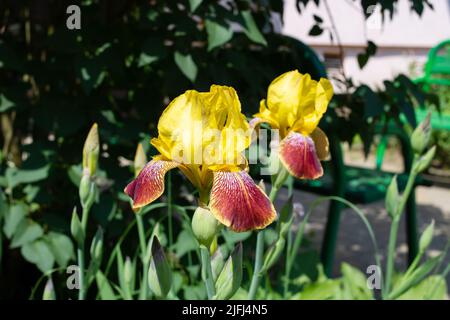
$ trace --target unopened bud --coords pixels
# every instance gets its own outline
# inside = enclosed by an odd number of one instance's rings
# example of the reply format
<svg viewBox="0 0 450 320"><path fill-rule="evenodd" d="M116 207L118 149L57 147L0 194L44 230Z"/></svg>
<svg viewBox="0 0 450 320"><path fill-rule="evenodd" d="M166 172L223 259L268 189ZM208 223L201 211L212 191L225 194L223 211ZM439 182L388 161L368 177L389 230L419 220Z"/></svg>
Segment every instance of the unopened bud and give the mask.
<svg viewBox="0 0 450 320"><path fill-rule="evenodd" d="M99 227L93 239L91 244L90 251L91 259L96 261L99 263L101 262L103 250L103 231L101 227Z"/></svg>
<svg viewBox="0 0 450 320"><path fill-rule="evenodd" d="M428 150L426 154L420 157L417 162L415 169L417 173L420 173L426 169L430 166L432 161L434 158L436 151L436 147L434 146L429 150Z"/></svg>
<svg viewBox="0 0 450 320"><path fill-rule="evenodd" d="M427 117L418 125L412 134L411 139L411 145L413 149L416 154L422 154L429 142L431 134L431 122L430 124L431 113L428 113Z"/></svg>
<svg viewBox="0 0 450 320"><path fill-rule="evenodd" d="M148 272L148 282L149 286L152 291L157 297L162 298L166 297L170 290L172 285L172 273L169 265L166 259L163 248L161 246L157 237L155 236L152 242L151 253L151 257L150 266Z"/></svg>
<svg viewBox="0 0 450 320"><path fill-rule="evenodd" d="M124 280L128 287L131 284L133 276L133 266L130 257L127 256L125 261L124 268Z"/></svg>
<svg viewBox="0 0 450 320"><path fill-rule="evenodd" d="M84 231L80 221L75 207L72 214L71 224L70 229L71 227L71 233L73 237L79 245L83 243L84 239Z"/></svg>
<svg viewBox="0 0 450 320"><path fill-rule="evenodd" d="M91 179L89 175L84 174L80 182L79 189L79 193L80 201L84 209L85 208L90 208L92 205L95 199L95 185L93 181Z"/></svg>
<svg viewBox="0 0 450 320"><path fill-rule="evenodd" d="M199 243L209 248L214 239L216 235L220 230L221 225L219 222L208 209L202 207L198 207L195 211L192 220L192 229L195 236Z"/></svg>
<svg viewBox="0 0 450 320"><path fill-rule="evenodd" d="M141 143L139 143L137 147L134 159L134 168L135 176L137 177L146 164L148 160Z"/></svg>
<svg viewBox="0 0 450 320"><path fill-rule="evenodd" d="M99 144L98 128L96 123L94 123L89 132L84 144L83 153L83 171L90 176L92 176L96 173L100 149Z"/></svg>
<svg viewBox="0 0 450 320"><path fill-rule="evenodd" d="M45 286L42 299L45 300L55 300L56 298L56 296L53 283L51 278L49 277Z"/></svg>
<svg viewBox="0 0 450 320"><path fill-rule="evenodd" d="M434 219L431 223L425 230L422 234L419 241L419 251L423 253L427 249L431 242L433 237L434 227Z"/></svg>

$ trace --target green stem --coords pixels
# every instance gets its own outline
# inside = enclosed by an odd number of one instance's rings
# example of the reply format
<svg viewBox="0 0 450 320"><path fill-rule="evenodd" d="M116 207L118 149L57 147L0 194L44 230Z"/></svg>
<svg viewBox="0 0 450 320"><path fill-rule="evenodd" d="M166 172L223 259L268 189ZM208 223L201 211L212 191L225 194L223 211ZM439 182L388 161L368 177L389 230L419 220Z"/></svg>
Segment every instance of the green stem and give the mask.
<svg viewBox="0 0 450 320"><path fill-rule="evenodd" d="M401 216L409 196L413 188L417 174L414 169L417 158L415 157L413 162L412 171L408 178L407 184L405 188L404 192L401 197L399 205L396 211L391 225L388 245L388 249L386 267L386 273L385 284L384 297L388 297L391 287L392 278L394 270L395 252L396 247L398 230Z"/></svg>
<svg viewBox="0 0 450 320"><path fill-rule="evenodd" d="M261 276L261 272L260 271L262 266L264 253L264 233L262 230L258 231L257 238L255 254L255 261L254 270L248 295L248 300L254 300L256 295L257 289L258 288ZM279 189L273 186L272 187L269 197L272 203L273 203L278 193Z"/></svg>
<svg viewBox="0 0 450 320"><path fill-rule="evenodd" d="M202 279L205 283L206 288L208 297L209 301L210 300L215 296L215 287L212 274L211 261L210 252L209 254L209 249L202 245L200 247L201 254L202 268Z"/></svg>
<svg viewBox="0 0 450 320"><path fill-rule="evenodd" d="M85 273L85 237L77 249L77 255L79 271L79 300L84 300L86 296L87 286L86 288ZM82 214L81 225L86 238L87 228L87 223L89 215L90 206L83 206L82 210Z"/></svg>
<svg viewBox="0 0 450 320"><path fill-rule="evenodd" d="M148 269L146 261L146 256L147 252L146 245L146 237L144 229L144 225L141 213L140 211L136 213L136 220L138 231L140 245L141 257L141 261L143 266L142 275L142 282L141 286L140 297L143 301L147 299L148 286L147 282L148 278Z"/></svg>
<svg viewBox="0 0 450 320"><path fill-rule="evenodd" d="M173 243L173 219L172 198L172 181L171 172L168 172L168 176L167 189L168 190L167 197L168 207L167 205L168 221L168 232L169 244L169 248L171 248Z"/></svg>

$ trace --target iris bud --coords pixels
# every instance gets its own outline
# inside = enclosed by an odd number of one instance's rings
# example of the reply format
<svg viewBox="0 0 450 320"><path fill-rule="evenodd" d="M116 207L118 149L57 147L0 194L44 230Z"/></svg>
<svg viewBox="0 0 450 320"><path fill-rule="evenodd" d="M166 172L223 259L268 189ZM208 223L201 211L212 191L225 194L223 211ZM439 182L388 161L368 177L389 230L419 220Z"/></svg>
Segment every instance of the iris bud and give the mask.
<svg viewBox="0 0 450 320"><path fill-rule="evenodd" d="M427 249L431 242L433 237L434 227L434 219L431 223L425 230L422 234L419 241L419 251L423 253Z"/></svg>
<svg viewBox="0 0 450 320"><path fill-rule="evenodd" d="M157 237L155 236L152 242L151 253L151 259L150 266L148 272L148 282L149 286L152 291L157 297L162 298L166 297L170 290L172 285L172 275L170 267L166 259L163 248L161 246Z"/></svg>
<svg viewBox="0 0 450 320"><path fill-rule="evenodd" d="M205 247L209 248L214 239L216 235L220 230L221 225L219 222L208 209L202 207L198 207L195 211L192 220L192 229L195 236L199 243Z"/></svg>
<svg viewBox="0 0 450 320"><path fill-rule="evenodd" d="M99 144L98 127L96 123L94 123L89 132L84 144L83 151L83 172L89 176L93 176L96 172L98 163L99 153L100 147L99 149Z"/></svg>
<svg viewBox="0 0 450 320"><path fill-rule="evenodd" d="M427 146L429 142L431 134L431 125L430 123L431 113L428 113L428 114L424 121L421 122L416 128L412 134L411 139L411 145L415 153L421 155Z"/></svg>

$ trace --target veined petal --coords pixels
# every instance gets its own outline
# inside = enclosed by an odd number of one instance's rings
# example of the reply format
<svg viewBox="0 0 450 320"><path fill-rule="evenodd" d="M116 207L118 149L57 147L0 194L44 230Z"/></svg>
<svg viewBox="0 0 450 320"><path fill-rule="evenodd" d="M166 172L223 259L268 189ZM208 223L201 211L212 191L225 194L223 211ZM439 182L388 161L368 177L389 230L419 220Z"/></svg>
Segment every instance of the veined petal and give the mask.
<svg viewBox="0 0 450 320"><path fill-rule="evenodd" d="M291 132L286 138L281 141L279 153L281 162L282 162L290 173L297 178L302 179L317 179L323 175L323 170L318 157L313 139L309 137L296 132Z"/></svg>
<svg viewBox="0 0 450 320"><path fill-rule="evenodd" d="M164 191L164 177L166 172L180 165L177 162L154 159L147 163L138 176L132 182L128 184L124 190L124 192L132 198L133 202L133 210L144 206L152 202L161 196Z"/></svg>
<svg viewBox="0 0 450 320"><path fill-rule="evenodd" d="M270 200L260 187L256 185L251 177L245 171L231 172L218 171L214 173L214 177L209 206L211 211L218 220L223 224L229 227L234 231L238 232L242 232L255 229L262 229L272 223L276 217L276 212Z"/></svg>

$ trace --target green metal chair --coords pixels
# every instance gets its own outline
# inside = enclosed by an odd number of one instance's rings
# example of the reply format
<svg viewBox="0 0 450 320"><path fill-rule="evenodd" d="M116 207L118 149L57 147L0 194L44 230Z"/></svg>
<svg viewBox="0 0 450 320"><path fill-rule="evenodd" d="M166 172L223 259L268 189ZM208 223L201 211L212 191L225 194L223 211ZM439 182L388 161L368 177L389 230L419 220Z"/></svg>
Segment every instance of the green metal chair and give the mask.
<svg viewBox="0 0 450 320"><path fill-rule="evenodd" d="M415 80L415 82L423 84L424 90L428 92L432 93L435 87L446 87L450 91L450 39L442 42L430 50L425 68L425 72L423 76ZM434 111L431 117L431 125L434 130L441 130L450 131L450 114L446 113L441 113ZM427 107L423 105L415 110L417 122L419 122L425 118L428 112Z"/></svg>

